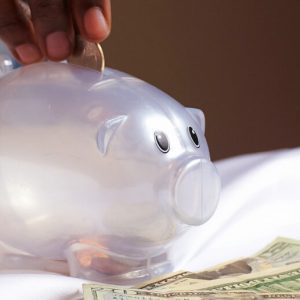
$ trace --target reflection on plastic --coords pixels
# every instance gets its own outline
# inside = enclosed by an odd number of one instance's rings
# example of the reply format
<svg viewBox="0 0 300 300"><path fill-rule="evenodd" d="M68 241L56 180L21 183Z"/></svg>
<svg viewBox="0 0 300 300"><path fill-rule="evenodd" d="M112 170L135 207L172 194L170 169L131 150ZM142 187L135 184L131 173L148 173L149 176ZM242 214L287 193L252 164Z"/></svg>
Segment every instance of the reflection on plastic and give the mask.
<svg viewBox="0 0 300 300"><path fill-rule="evenodd" d="M9 72L13 69L13 63L11 59L8 55L2 54L0 52L0 78Z"/></svg>
<svg viewBox="0 0 300 300"><path fill-rule="evenodd" d="M192 226L200 225L209 219L215 210L219 197L220 181L210 157L204 134L204 115L200 110L186 108L167 95L147 83L123 73L107 68L103 74L68 64L46 62L24 67L9 73L0 80L0 240L6 244L41 259L69 262L70 275L112 283L131 284L171 270L176 263L168 260L168 252L174 240L182 235ZM169 147L168 153L160 150L154 132L162 132L164 147Z"/></svg>

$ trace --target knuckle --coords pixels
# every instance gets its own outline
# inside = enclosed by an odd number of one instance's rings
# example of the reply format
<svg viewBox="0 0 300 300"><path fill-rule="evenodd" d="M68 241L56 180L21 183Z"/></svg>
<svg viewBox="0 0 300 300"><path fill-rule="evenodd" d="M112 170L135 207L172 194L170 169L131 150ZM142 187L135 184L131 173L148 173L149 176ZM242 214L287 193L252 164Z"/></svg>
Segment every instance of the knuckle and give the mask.
<svg viewBox="0 0 300 300"><path fill-rule="evenodd" d="M28 27L26 21L26 19L21 11L19 13L10 1L10 4L2 0L0 0L0 38L6 43L13 45L26 41L29 37L28 32Z"/></svg>
<svg viewBox="0 0 300 300"><path fill-rule="evenodd" d="M20 29L21 23L20 25L20 21L14 18L8 18L4 16L1 16L0 19L0 35L8 33L13 34L13 32L14 32Z"/></svg>
<svg viewBox="0 0 300 300"><path fill-rule="evenodd" d="M61 1L57 1L51 0L52 1L46 0L36 0L31 2L31 7L32 17L33 21L38 20L45 20L47 21L55 19L60 15L64 13L65 9L64 5L64 1L60 0Z"/></svg>

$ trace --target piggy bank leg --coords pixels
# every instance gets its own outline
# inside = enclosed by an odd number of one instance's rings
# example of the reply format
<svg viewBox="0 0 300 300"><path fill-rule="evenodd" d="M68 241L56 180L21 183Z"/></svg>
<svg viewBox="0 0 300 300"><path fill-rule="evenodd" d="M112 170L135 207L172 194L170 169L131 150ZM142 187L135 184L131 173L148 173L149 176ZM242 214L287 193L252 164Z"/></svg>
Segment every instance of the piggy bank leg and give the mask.
<svg viewBox="0 0 300 300"><path fill-rule="evenodd" d="M65 252L65 255L69 265L70 275L74 277L85 278L90 280L113 284L132 285L152 278L153 277L172 271L172 266L165 253L155 257L148 258L137 258L127 257L119 254L113 253L97 242L87 240L83 240L72 244Z"/></svg>
<svg viewBox="0 0 300 300"><path fill-rule="evenodd" d="M15 252L1 251L1 248L0 253L0 270L32 270L46 272L57 273L63 275L69 275L69 270L66 261L54 260L49 259L40 257L32 256L32 255L20 252Z"/></svg>

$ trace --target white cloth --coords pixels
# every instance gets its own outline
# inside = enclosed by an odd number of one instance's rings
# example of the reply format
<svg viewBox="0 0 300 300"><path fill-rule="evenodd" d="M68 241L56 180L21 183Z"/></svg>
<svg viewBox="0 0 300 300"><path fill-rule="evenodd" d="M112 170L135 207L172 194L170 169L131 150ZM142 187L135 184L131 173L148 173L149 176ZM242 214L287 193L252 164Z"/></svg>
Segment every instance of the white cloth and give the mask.
<svg viewBox="0 0 300 300"><path fill-rule="evenodd" d="M217 162L216 164L222 179L222 191L219 205L215 214L206 224L192 230L183 239L178 241L179 245L173 255L179 257L183 247L193 249L182 263L176 269L188 269L194 271L220 263L226 260L235 259L242 256L250 256L262 248L278 236L300 239L300 148L296 149L277 151L241 156Z"/></svg>
<svg viewBox="0 0 300 300"><path fill-rule="evenodd" d="M0 272L0 299L6 300L82 300L82 284L87 282L80 279L48 273L40 273L29 272L25 273L15 271L13 272Z"/></svg>
<svg viewBox="0 0 300 300"><path fill-rule="evenodd" d="M217 162L216 164L222 179L223 187L219 206L214 216L204 225L193 229L184 237L178 240L171 255L175 261L180 259L185 254L186 259L177 265L177 269L199 270L226 260L251 255L278 236L283 236L300 239L300 148L296 149L277 151L241 156ZM0 299L21 300L75 300L82 299L81 286L84 280L53 274L16 271L8 272L2 271L0 275Z"/></svg>

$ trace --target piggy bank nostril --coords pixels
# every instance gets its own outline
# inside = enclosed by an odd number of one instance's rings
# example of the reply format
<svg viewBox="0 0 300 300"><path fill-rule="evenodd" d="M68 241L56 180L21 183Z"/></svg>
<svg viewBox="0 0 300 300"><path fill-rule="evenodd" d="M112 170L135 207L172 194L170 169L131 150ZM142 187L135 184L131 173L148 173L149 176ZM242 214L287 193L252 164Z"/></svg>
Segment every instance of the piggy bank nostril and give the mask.
<svg viewBox="0 0 300 300"><path fill-rule="evenodd" d="M173 200L174 210L177 217L183 222L190 225L199 225L207 221L211 217L215 210L218 202L220 189L220 180L215 168L209 160L199 159L190 162L185 166L181 170L176 181L174 189Z"/></svg>

